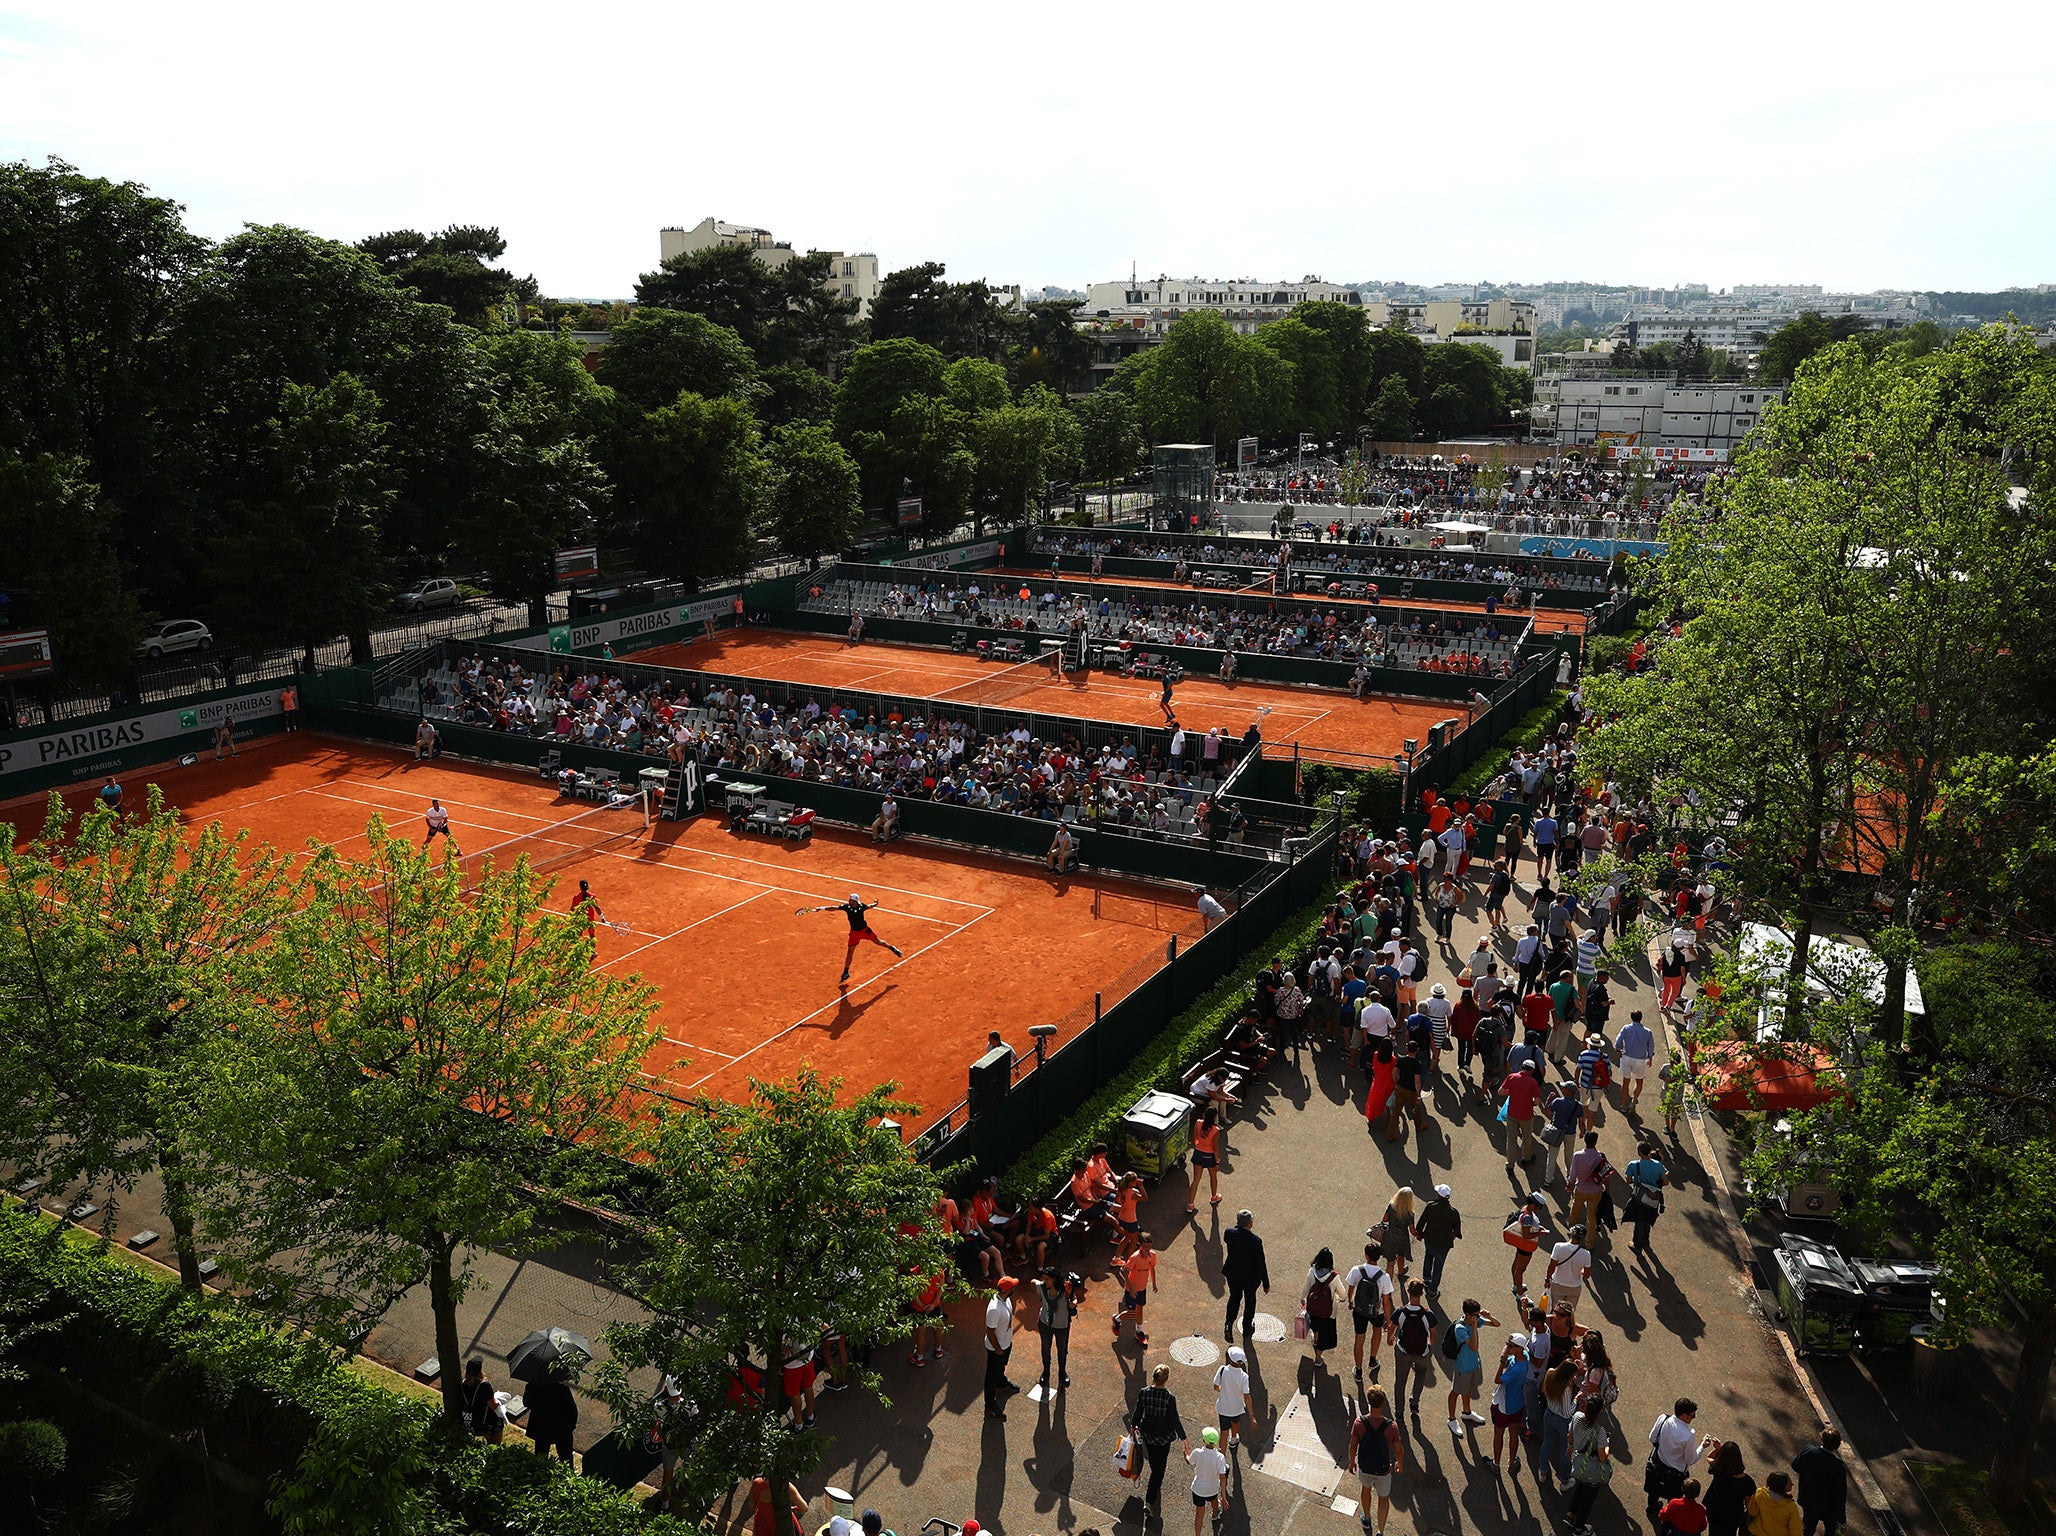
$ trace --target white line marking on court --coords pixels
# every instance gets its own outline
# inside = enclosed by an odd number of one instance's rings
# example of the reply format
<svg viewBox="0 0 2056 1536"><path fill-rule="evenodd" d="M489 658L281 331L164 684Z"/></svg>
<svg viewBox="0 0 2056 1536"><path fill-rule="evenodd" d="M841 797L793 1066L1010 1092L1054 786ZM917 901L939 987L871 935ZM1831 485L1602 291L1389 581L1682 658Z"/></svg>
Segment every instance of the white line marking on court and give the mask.
<svg viewBox="0 0 2056 1536"><path fill-rule="evenodd" d="M679 936L695 928L747 905L770 893L776 888L768 887L757 891L750 896L665 934L656 935L647 942L609 960L596 969L607 969L621 964L635 955Z"/></svg>
<svg viewBox="0 0 2056 1536"><path fill-rule="evenodd" d="M696 1090L713 1077L791 1034L823 1013L840 1007L847 999L840 993L835 1000L802 1017L734 1058L724 1067L703 1076L687 1087L688 1092ZM948 942L989 915L995 909L989 909L901 958L854 989L859 992L876 985L897 970L935 948Z"/></svg>
<svg viewBox="0 0 2056 1536"><path fill-rule="evenodd" d="M699 1054L721 1056L725 1059L734 1060L732 1054L724 1052L708 1047L700 1046L665 1035L659 1036L664 1042L678 1047L683 1050L693 1051Z"/></svg>

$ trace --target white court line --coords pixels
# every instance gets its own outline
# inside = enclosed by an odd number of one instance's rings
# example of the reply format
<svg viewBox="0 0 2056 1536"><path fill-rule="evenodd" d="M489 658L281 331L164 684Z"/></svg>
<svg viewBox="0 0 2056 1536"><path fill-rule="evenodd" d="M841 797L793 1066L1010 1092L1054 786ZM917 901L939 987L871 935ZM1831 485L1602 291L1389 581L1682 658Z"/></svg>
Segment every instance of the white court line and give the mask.
<svg viewBox="0 0 2056 1536"><path fill-rule="evenodd" d="M686 1087L687 1092L697 1089L713 1077L791 1034L821 1014L840 1007L846 999L839 995L837 999L806 1015L732 1059L727 1066L705 1075ZM878 983L898 969L952 939L991 914L991 908L900 959L856 988L859 992Z"/></svg>
<svg viewBox="0 0 2056 1536"><path fill-rule="evenodd" d="M734 1059L731 1054L708 1047L699 1046L667 1035L659 1035L664 1042L686 1050L706 1055L720 1056L728 1060Z"/></svg>
<svg viewBox="0 0 2056 1536"><path fill-rule="evenodd" d="M607 969L621 964L636 955L688 932L695 928L747 905L770 893L773 887L759 890L750 896L665 934L653 936L649 941L607 961L596 969Z"/></svg>

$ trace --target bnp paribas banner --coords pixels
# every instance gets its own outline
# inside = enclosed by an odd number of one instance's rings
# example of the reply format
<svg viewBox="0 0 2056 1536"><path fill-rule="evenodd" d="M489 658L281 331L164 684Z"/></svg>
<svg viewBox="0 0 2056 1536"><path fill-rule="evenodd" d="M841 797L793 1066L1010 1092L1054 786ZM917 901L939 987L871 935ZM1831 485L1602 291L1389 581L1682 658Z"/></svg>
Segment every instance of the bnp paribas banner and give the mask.
<svg viewBox="0 0 2056 1536"><path fill-rule="evenodd" d="M209 745L218 726L228 722L240 736L263 733L278 723L280 683L270 683L152 710L106 715L74 723L0 737L0 799L126 771L133 767L163 761Z"/></svg>
<svg viewBox="0 0 2056 1536"><path fill-rule="evenodd" d="M585 651L603 644L618 645L624 642L651 643L674 631L696 629L712 620L727 617L737 611L738 597L732 592L682 605L672 605L618 615L599 616L582 623L552 626L546 637L534 636L508 641L511 645L535 647L544 642L551 651L563 654Z"/></svg>

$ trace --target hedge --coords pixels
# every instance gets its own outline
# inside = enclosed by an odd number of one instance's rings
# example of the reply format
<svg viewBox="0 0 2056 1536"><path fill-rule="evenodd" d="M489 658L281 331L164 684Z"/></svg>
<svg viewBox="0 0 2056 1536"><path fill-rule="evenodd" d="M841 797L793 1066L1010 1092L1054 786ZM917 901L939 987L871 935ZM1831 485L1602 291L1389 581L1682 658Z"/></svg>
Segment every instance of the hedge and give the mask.
<svg viewBox="0 0 2056 1536"><path fill-rule="evenodd" d="M1540 746L1554 728L1561 714L1566 694L1557 691L1544 703L1527 714L1491 748L1455 779L1446 793L1474 796L1507 770L1514 750L1532 750Z"/></svg>
<svg viewBox="0 0 2056 1536"><path fill-rule="evenodd" d="M268 1453L269 1464L245 1468L291 1498L302 1513L318 1491L301 1482L302 1454L318 1437L328 1445L375 1438L380 1462L423 1469L407 1483L433 1525L543 1536L688 1536L697 1528L666 1517L645 1516L635 1498L515 1447L493 1447L458 1432L432 1403L398 1395L359 1374L339 1353L304 1335L279 1328L230 1296L193 1294L111 1249L105 1241L19 1206L0 1206L0 1287L26 1304L28 1324L48 1323L19 1346L22 1357L66 1369L111 1397L138 1401L132 1383L108 1379L125 1374L144 1384L174 1377L207 1381L205 1418L222 1429L215 1454L232 1458L231 1441ZM332 1529L351 1528L350 1510L322 1510Z"/></svg>
<svg viewBox="0 0 2056 1536"><path fill-rule="evenodd" d="M1123 1116L1144 1093L1154 1089L1177 1090L1182 1066L1207 1054L1252 996L1256 976L1279 953L1297 958L1312 949L1327 899L1287 918L1263 943L1253 947L1242 965L1182 1012L1103 1089L1028 1150L1001 1178L1002 1191L1014 1202L1042 1198L1069 1177L1074 1159L1084 1157L1095 1142L1113 1142Z"/></svg>

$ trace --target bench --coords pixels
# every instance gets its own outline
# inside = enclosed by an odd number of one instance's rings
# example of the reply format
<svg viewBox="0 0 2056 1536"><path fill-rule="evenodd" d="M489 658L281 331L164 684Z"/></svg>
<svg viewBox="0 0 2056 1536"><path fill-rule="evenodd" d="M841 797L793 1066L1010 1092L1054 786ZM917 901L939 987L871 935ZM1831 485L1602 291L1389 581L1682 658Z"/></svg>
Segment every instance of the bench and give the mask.
<svg viewBox="0 0 2056 1536"><path fill-rule="evenodd" d="M797 842L810 841L816 814L813 810L779 802L765 801L756 805L739 822L739 830L765 836L774 836Z"/></svg>

